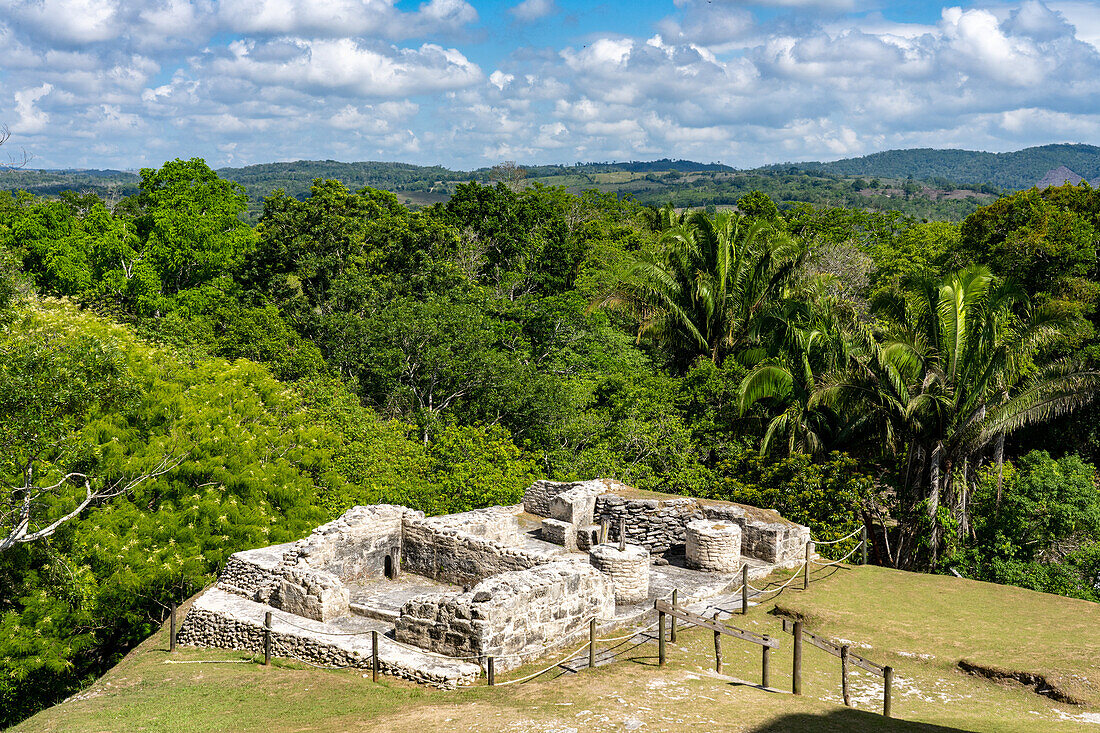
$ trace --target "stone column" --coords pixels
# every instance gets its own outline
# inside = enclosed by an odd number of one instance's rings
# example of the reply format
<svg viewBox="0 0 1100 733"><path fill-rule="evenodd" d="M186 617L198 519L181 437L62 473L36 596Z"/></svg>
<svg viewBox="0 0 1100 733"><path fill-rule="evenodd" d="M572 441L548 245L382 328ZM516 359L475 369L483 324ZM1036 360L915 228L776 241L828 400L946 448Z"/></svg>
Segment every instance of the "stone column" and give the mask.
<svg viewBox="0 0 1100 733"><path fill-rule="evenodd" d="M709 520L693 520L686 525L686 563L688 567L704 571L727 572L736 572L741 564L741 528L733 522Z"/></svg>
<svg viewBox="0 0 1100 733"><path fill-rule="evenodd" d="M643 546L627 545L623 551L615 544L602 544L591 548L589 555L591 564L597 569L610 577L614 591L616 603L637 603L648 599L649 587L650 554Z"/></svg>

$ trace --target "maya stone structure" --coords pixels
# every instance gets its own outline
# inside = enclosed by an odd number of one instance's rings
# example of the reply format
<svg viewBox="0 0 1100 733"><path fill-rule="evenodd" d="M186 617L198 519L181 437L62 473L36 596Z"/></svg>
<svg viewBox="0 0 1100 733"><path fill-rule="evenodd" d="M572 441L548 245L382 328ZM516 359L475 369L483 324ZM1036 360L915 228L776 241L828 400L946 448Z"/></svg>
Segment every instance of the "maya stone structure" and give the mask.
<svg viewBox="0 0 1100 733"><path fill-rule="evenodd" d="M697 519L688 523L686 527L685 560L688 567L706 571L720 571L733 572L741 567L741 527L733 522L703 519Z"/></svg>
<svg viewBox="0 0 1100 733"><path fill-rule="evenodd" d="M371 664L371 632L379 633L381 671L443 688L473 683L490 656L502 672L586 638L591 618L606 626L632 621L652 609L653 601L678 587L682 599L703 600L737 584L742 563L756 576L801 562L810 532L771 511L729 503L643 493L612 480L577 482L538 481L526 491L522 504L434 517L395 504L356 507L297 542L235 553L219 575L217 584L194 602L180 630L179 643L255 651L262 650L265 614L271 612L275 652L317 664L366 667Z"/></svg>

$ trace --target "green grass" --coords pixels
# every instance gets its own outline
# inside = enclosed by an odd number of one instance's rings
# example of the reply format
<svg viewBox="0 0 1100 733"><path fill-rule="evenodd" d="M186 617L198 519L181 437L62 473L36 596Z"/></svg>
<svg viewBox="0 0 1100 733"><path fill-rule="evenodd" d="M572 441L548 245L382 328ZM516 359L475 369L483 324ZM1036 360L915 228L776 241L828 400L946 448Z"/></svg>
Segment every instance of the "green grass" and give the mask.
<svg viewBox="0 0 1100 733"><path fill-rule="evenodd" d="M1090 728L1086 715L1097 715L1096 687L1100 606L1018 589L950 578L844 566L818 572L808 592L796 581L776 602L754 607L746 618L735 617L730 623L778 638L782 647L772 655L771 686L790 690L791 640L781 629L773 607L804 617L807 628L829 638L867 645L855 652L896 669L893 721L880 717L881 681L858 669L851 677L856 709L840 706L839 660L809 646L804 652L803 697L759 689L760 651L755 645L723 638L724 676L714 674L713 635L706 630L681 628L676 644L669 644L667 667L658 668L655 643L623 643L616 663L577 674L554 672L520 685L440 691L388 679L375 685L359 671L328 671L282 660L267 668L254 664L169 664L164 630L148 640L78 698L46 710L13 729L18 732L171 731L175 732L356 730L425 731L671 731L736 730L757 733L788 731L1070 731ZM1086 707L1058 703L1019 684L998 683L960 671L956 663L962 658L1007 669L1037 672L1068 685L1090 703ZM171 661L210 662L247 659L242 654L182 648ZM500 678L513 680L539 668L533 665Z"/></svg>

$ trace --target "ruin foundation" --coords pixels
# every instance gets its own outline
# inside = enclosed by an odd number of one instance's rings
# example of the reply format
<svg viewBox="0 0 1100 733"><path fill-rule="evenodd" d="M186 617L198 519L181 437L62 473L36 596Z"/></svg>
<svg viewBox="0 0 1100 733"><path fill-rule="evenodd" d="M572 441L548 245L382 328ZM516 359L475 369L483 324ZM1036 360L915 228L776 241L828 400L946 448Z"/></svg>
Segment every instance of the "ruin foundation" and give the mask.
<svg viewBox="0 0 1100 733"><path fill-rule="evenodd" d="M194 602L178 635L179 643L262 652L264 615L272 612L272 638L277 654L329 666L369 667L372 631L379 633L382 672L445 688L472 684L491 656L499 672L514 668L585 638L592 618L604 626L628 622L652 609L653 600L679 588L681 600L699 601L736 587L744 563L755 577L801 562L810 531L769 510L685 497L646 495L615 481L534 482L518 507L495 507L434 518L398 505L358 506L299 541L234 554L219 575L217 585ZM620 551L620 526L626 531Z"/></svg>

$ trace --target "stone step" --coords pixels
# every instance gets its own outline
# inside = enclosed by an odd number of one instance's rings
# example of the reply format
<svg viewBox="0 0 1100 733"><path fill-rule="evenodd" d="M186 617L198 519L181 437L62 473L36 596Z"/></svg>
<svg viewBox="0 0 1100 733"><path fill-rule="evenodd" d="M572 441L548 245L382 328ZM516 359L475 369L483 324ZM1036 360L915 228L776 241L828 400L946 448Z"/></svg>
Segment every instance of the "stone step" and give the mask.
<svg viewBox="0 0 1100 733"><path fill-rule="evenodd" d="M399 616L399 612L393 610L374 607L359 603L351 602L349 606L351 613L363 617L383 621L390 623L395 623Z"/></svg>

